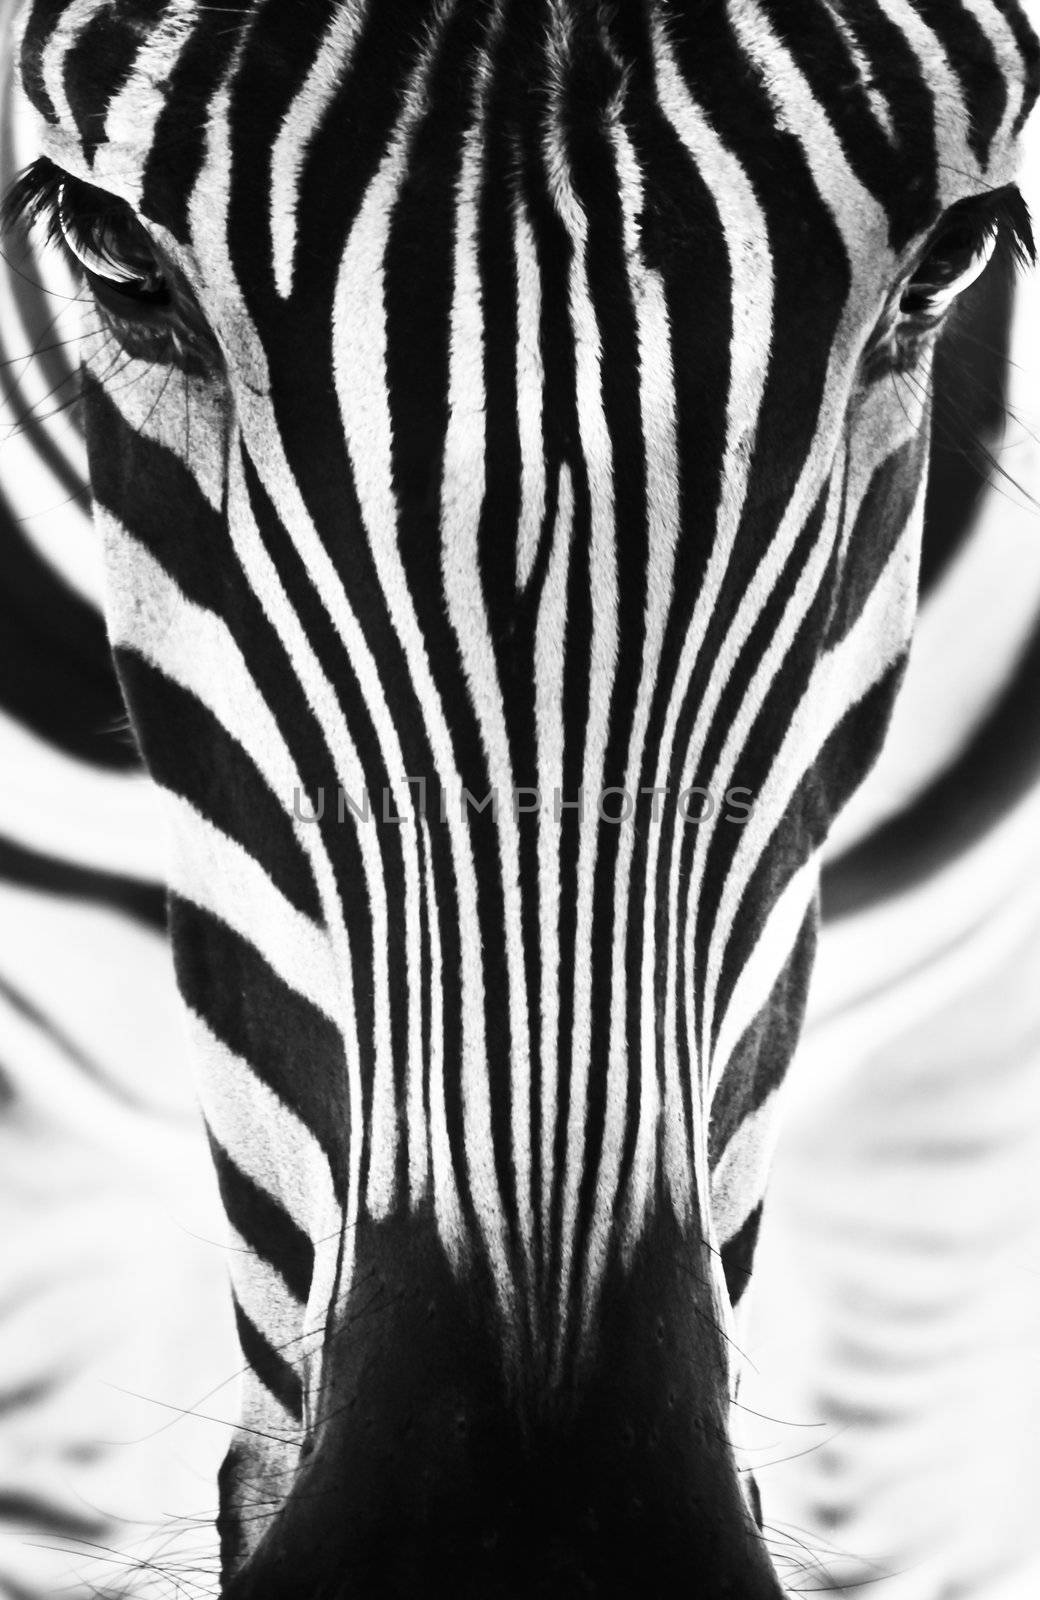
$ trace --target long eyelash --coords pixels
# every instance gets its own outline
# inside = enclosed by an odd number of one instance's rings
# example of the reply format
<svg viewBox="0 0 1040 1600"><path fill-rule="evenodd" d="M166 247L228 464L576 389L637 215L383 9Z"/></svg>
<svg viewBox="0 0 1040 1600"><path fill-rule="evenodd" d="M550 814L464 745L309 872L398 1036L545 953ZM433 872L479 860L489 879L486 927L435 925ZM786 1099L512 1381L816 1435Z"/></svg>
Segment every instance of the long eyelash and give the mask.
<svg viewBox="0 0 1040 1600"><path fill-rule="evenodd" d="M994 219L998 228L998 247L1012 267L1023 269L1037 265L1037 249L1030 210L1020 191L1015 187L1009 187L995 196Z"/></svg>
<svg viewBox="0 0 1040 1600"><path fill-rule="evenodd" d="M40 225L46 242L58 247L77 280L91 289L96 300L103 287L76 253L75 245L112 264L124 279L128 259L132 263L135 248L140 251L141 281L145 286L154 275L155 321L142 320L143 297L134 302L128 284L118 285L127 298L125 309L110 302L103 306L103 318L129 355L152 361L170 361L186 372L209 376L220 366L219 350L190 291L167 285L166 268L147 255L147 235L142 233L140 244L123 233L135 218L123 201L70 176L46 157L39 157L19 175L0 203L0 230L17 227L24 229Z"/></svg>
<svg viewBox="0 0 1040 1600"><path fill-rule="evenodd" d="M63 238L59 216L60 193L66 175L46 157L40 157L31 163L10 186L0 205L0 233L19 226L29 227L41 222L45 223L45 236L48 242L62 244Z"/></svg>
<svg viewBox="0 0 1040 1600"><path fill-rule="evenodd" d="M15 226L29 228L42 224L45 242L60 249L74 272L81 273L82 265L73 246L78 245L120 266L120 255L111 248L111 233L129 213L123 202L70 176L45 157L39 157L12 184L0 207L0 232Z"/></svg>

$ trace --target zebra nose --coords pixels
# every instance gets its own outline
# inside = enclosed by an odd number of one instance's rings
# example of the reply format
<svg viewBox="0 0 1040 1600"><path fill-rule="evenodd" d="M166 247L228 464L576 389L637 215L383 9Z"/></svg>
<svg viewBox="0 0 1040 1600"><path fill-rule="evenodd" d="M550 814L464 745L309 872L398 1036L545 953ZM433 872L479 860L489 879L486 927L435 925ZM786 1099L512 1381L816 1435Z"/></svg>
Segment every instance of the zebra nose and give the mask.
<svg viewBox="0 0 1040 1600"><path fill-rule="evenodd" d="M696 1594L698 1600L780 1600L783 1594L757 1533L734 1494L728 1501L707 1485L700 1501L643 1474L630 1459L625 1490L617 1464L591 1461L563 1439L544 1454L518 1458L508 1472L454 1467L441 1453L436 1470L400 1476L389 1492L379 1471L349 1485L339 1473L309 1475L299 1486L292 1512L276 1525L242 1572L223 1592L223 1600L454 1600L674 1600Z"/></svg>
<svg viewBox="0 0 1040 1600"><path fill-rule="evenodd" d="M456 1600L674 1600L694 1592L700 1600L780 1600L781 1589L739 1485L724 1427L726 1392L715 1324L693 1301L706 1293L688 1269L636 1271L610 1292L581 1379L562 1391L533 1367L510 1376L491 1288L458 1283L444 1259L411 1238L383 1236L379 1266L366 1271L366 1313L346 1320L327 1346L321 1422L287 1501L224 1594L224 1600L422 1600L444 1595Z"/></svg>

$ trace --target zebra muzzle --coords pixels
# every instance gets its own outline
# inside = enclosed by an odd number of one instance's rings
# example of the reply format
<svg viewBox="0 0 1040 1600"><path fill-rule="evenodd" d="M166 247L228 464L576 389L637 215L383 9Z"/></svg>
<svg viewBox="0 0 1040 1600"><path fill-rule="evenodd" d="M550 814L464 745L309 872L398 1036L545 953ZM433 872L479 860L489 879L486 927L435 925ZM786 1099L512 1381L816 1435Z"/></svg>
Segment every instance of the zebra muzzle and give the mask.
<svg viewBox="0 0 1040 1600"><path fill-rule="evenodd" d="M321 1415L288 1497L255 1550L224 1590L225 1600L398 1600L445 1594L456 1600L571 1600L581 1595L666 1600L695 1593L699 1600L772 1600L782 1593L738 1482L725 1430L725 1370L704 1274L691 1270L694 1249L670 1219L656 1223L632 1268L609 1278L596 1341L549 1403L537 1371L526 1384L504 1360L501 1322L488 1291L455 1275L430 1231L413 1219L365 1226L357 1308L328 1341Z"/></svg>

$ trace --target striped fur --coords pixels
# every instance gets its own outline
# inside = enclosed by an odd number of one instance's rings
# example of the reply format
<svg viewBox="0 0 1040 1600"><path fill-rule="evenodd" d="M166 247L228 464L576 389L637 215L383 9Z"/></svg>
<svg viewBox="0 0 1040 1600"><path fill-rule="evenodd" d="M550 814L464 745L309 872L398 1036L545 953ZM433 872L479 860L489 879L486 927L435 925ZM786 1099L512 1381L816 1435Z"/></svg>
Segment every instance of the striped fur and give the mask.
<svg viewBox="0 0 1040 1600"><path fill-rule="evenodd" d="M244 1244L235 1286L240 1339L254 1378L225 1507L233 1567L264 1530L242 1510L284 1475L329 1396L325 1329L348 1325L393 1219L428 1219L458 1282L486 1286L509 1385L523 1407L559 1409L604 1358L601 1307L624 1295L669 1214L725 1328L762 1202L777 1089L801 1024L825 832L878 749L911 626L923 498L931 340L898 323L898 299L942 210L1010 181L1034 63L1027 29L1011 6L966 5L954 20L891 4L787 16L747 0L710 25L664 7L535 6L346 7L306 42L290 10L268 4L234 27L181 3L143 30L99 4L29 8L23 69L51 161L134 206L199 305L218 354L186 362L87 312L85 409L92 483L105 542L108 621L140 746L168 801L172 938L203 1105L229 1220ZM705 788L719 809L695 828L676 817L676 795ZM698 1352L704 1386L726 1394L734 1378L721 1347ZM603 790L633 796L634 818L617 828L594 809ZM403 822L336 816L338 787ZM499 796L497 813L461 810L458 787ZM744 827L722 813L736 792L755 800ZM537 815L514 815L515 789L541 791ZM425 820L409 812L419 777L433 806ZM590 815L552 806L584 789Z"/></svg>

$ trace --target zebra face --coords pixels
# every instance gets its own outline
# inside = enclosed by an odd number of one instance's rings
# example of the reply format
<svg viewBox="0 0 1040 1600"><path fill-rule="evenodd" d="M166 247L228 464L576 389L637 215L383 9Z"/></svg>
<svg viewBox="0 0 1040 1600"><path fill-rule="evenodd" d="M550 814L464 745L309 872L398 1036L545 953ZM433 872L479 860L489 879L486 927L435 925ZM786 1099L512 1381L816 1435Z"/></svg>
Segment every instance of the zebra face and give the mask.
<svg viewBox="0 0 1040 1600"><path fill-rule="evenodd" d="M662 1593L695 1571L707 1596L778 1593L727 1439L735 1374L733 1309L747 1280L768 1165L772 1107L800 1025L813 943L818 856L831 821L877 753L910 634L927 445L931 351L945 314L1008 228L1028 232L1012 185L1016 138L1035 92L1037 48L1013 0L946 7L878 0L616 5L567 0L342 5L320 21L279 0L229 13L178 0L162 8L76 2L29 9L22 75L42 119L45 160L33 179L88 287L84 413L117 660L141 749L169 804L172 938L200 1090L234 1242L236 1312L248 1370L242 1432L223 1471L220 1521L228 1595Z"/></svg>

